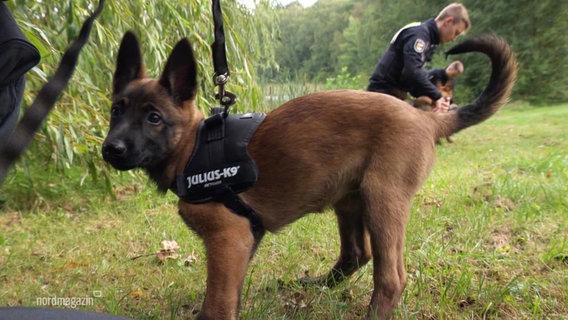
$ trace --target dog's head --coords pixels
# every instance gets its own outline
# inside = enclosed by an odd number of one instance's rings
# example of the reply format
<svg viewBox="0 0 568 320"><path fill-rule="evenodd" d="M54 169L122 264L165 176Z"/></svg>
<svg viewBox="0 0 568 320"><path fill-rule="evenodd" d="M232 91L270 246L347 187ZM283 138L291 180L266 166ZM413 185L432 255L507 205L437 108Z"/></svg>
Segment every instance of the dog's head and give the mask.
<svg viewBox="0 0 568 320"><path fill-rule="evenodd" d="M191 46L187 39L180 40L170 54L160 79L146 78L140 47L136 36L131 32L127 32L124 36L119 49L116 69L113 80L113 86L110 129L102 148L103 159L119 170L129 170L137 167L147 169L150 173L164 167L172 155L179 147L180 141L184 140L184 129L194 121L198 121L198 111L194 104L194 99L197 89L197 67Z"/></svg>
<svg viewBox="0 0 568 320"><path fill-rule="evenodd" d="M432 78L431 80L440 92L442 97L446 98L450 101L454 100L453 99L454 91L454 84L453 80L464 72L464 64L460 61L454 61L445 68L446 80L439 77ZM435 108L435 102L430 98L426 96L421 96L416 98L413 102L413 106L426 111L430 111Z"/></svg>

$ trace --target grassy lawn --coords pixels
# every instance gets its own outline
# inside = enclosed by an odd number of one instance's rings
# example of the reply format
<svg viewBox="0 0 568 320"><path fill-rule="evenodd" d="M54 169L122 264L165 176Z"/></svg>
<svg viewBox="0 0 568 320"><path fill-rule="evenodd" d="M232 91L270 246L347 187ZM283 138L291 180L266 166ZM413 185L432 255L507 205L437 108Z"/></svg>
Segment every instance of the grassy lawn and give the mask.
<svg viewBox="0 0 568 320"><path fill-rule="evenodd" d="M415 199L407 232L406 255L408 283L395 319L568 319L568 105L543 108L507 108L485 123L466 130L453 137L454 143L439 145L437 165ZM0 235L0 306L37 306L45 304L48 298L86 298L74 306L61 299L57 306L99 311L140 319L169 319L190 317L200 309L205 287L205 254L200 240L188 230L177 215L175 196L158 194L142 176L116 172L114 179L114 198L105 192L103 183L82 178L83 168L72 168L65 173L53 172L48 164L21 163L0 189ZM328 213L308 216L275 235L267 235L252 262L243 290L241 319L360 319L365 314L372 288L371 265L367 266L336 288L303 288L290 283L301 276L325 273L338 255L338 239L334 215ZM163 240L175 240L180 246L177 255L163 261L156 256Z"/></svg>

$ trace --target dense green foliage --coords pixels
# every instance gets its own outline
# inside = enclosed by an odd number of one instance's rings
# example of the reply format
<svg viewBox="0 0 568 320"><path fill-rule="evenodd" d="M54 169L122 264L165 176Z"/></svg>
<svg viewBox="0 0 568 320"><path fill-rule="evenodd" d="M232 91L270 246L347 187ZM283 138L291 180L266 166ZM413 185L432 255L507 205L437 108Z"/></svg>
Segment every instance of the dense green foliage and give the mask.
<svg viewBox="0 0 568 320"><path fill-rule="evenodd" d="M364 88L374 66L396 31L409 22L422 21L436 15L449 2L445 1L385 0L320 0L313 6L305 9L297 3L278 8L281 34L276 57L280 68L280 76L299 76L303 78L321 80L339 73L346 66L350 73L363 76L360 87ZM548 0L540 1L501 1L485 0L481 1L463 0L471 15L473 28L465 38L482 33L495 33L507 39L513 47L519 60L520 72L514 97L536 103L562 102L568 100L568 22L565 18L568 14L568 2ZM487 60L477 54L457 57L466 64L466 72L459 81L458 100L470 100L477 96L486 83L488 71ZM441 54L451 46L446 44L432 63L431 67L443 67L448 63Z"/></svg>
<svg viewBox="0 0 568 320"><path fill-rule="evenodd" d="M395 32L408 22L424 20L437 14L448 2L437 0L320 0L307 9L296 3L284 6L269 0L256 1L256 8L247 8L235 0L223 0L228 57L232 76L228 89L238 94L238 110L264 110L268 104L270 109L290 96L275 94L273 89L293 83L303 83L305 88L331 89L338 88L363 89L375 64ZM100 145L108 127L108 108L115 57L122 34L132 28L140 38L149 75L158 77L170 50L181 37L188 37L193 44L199 62L201 91L198 104L204 110L214 104L214 90L211 79L213 71L209 46L213 39L213 26L209 0L175 1L108 1L79 60L78 68L70 84L19 166L24 168L29 160L62 169L78 164L85 169L85 177L108 177L108 167L101 163ZM507 38L519 58L519 77L513 98L534 103L554 103L568 100L568 21L568 1L479 1L465 0L473 22L473 28L466 38L479 33L492 32ZM42 61L28 76L28 86L24 105L29 105L40 88L54 71L63 51L76 36L83 21L97 0L63 0L56 3L34 0L6 1L22 28L42 51ZM458 57L465 62L466 72L458 81L456 96L458 103L473 100L487 83L489 68L487 59L478 53ZM441 53L434 58L431 67L444 67L448 62Z"/></svg>
<svg viewBox="0 0 568 320"><path fill-rule="evenodd" d="M89 42L82 52L73 78L40 132L35 138L33 145L24 158L24 164L31 158L37 166L47 161L49 166L67 168L73 165L79 165L85 168L85 174L95 178L102 174L105 178L107 167L101 164L100 146L108 128L112 76L119 44L124 33L131 28L138 35L143 49L144 60L149 76L158 77L173 46L183 37L188 37L196 53L200 72L199 79L201 87L198 104L201 108L206 109L214 104L213 71L210 46L213 40L213 22L211 12L211 2L207 0L177 1L107 1L102 14L95 23ZM39 89L56 68L63 52L77 35L82 23L97 4L97 0L66 0L48 3L35 0L21 0L7 3L20 26L41 49L43 61L27 75L28 82L24 105L30 105ZM234 1L225 0L223 4L225 19L226 42L232 77L228 89L236 93L241 102L236 107L243 110L257 104L262 95L255 81L255 67L260 60L268 66L273 60L273 47L262 45L274 37L269 25L259 22L248 9ZM266 10L263 19L269 20L270 10Z"/></svg>

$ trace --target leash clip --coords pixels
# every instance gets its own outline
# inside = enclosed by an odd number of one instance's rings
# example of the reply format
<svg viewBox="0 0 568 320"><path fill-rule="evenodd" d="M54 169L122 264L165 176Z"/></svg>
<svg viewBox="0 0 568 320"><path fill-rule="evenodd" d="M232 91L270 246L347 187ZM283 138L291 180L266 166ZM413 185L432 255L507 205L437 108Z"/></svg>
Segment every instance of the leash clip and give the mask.
<svg viewBox="0 0 568 320"><path fill-rule="evenodd" d="M230 92L225 90L224 86L228 82L229 76L227 72L223 74L214 74L214 84L219 87L218 92L215 96L216 99L219 100L220 104L224 106L223 116L226 117L228 116L228 108L236 102L236 95Z"/></svg>
<svg viewBox="0 0 568 320"><path fill-rule="evenodd" d="M214 77L214 83L216 86L220 86L225 85L228 81L229 77L228 73L225 73L221 74L215 74Z"/></svg>

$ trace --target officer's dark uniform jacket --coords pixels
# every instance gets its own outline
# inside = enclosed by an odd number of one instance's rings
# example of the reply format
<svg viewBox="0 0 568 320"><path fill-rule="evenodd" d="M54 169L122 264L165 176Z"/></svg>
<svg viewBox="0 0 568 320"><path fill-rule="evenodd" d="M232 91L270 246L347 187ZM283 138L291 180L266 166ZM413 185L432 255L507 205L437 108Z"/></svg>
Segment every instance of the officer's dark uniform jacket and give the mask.
<svg viewBox="0 0 568 320"><path fill-rule="evenodd" d="M38 63L40 59L39 51L28 41L23 33L18 27L13 17L5 4L0 1L0 150L4 146L16 125L19 113L19 108L23 95L25 87L25 73Z"/></svg>
<svg viewBox="0 0 568 320"><path fill-rule="evenodd" d="M424 69L424 65L431 60L436 48L439 43L439 33L434 17L421 23L414 23L406 26L399 30L392 40L390 45L377 64L370 79L368 90L385 93L404 99L407 91L415 97L427 96L435 101L441 98L441 94L428 78L428 74Z"/></svg>

